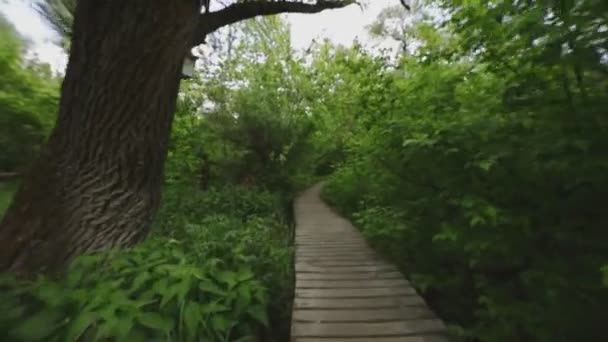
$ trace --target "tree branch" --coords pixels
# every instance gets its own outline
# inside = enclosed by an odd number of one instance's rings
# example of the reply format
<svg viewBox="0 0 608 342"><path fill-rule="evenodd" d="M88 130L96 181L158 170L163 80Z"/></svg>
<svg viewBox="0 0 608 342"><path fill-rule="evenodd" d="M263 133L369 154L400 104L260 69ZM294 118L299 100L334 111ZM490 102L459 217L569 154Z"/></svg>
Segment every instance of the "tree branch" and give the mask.
<svg viewBox="0 0 608 342"><path fill-rule="evenodd" d="M193 46L204 43L206 35L211 33L222 27L244 20L260 16L273 15L281 13L317 13L329 9L338 9L356 3L356 0L318 0L314 3L309 3L283 0L273 1L268 0L266 1L255 1L236 3L215 12L201 14L200 17L196 35Z"/></svg>

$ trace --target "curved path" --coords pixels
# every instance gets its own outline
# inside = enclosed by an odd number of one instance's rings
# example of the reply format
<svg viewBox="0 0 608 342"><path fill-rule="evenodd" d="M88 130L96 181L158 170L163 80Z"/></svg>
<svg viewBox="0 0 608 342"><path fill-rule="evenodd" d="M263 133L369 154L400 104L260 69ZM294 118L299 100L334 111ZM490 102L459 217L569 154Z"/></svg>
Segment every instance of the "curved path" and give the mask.
<svg viewBox="0 0 608 342"><path fill-rule="evenodd" d="M445 326L432 312L399 271L391 264L382 260L366 243L363 237L349 222L332 211L320 198L321 185L316 185L303 193L295 202L296 228L296 255L295 259L296 287L291 332L291 342L445 342Z"/></svg>

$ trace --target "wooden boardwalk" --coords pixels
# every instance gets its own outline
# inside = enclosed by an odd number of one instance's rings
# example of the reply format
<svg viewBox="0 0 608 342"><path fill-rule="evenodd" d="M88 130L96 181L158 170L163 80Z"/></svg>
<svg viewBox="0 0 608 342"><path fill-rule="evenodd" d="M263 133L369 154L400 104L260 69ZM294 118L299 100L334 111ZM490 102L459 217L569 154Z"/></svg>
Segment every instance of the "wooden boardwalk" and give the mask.
<svg viewBox="0 0 608 342"><path fill-rule="evenodd" d="M296 287L291 330L291 342L446 342L444 324L431 311L422 299L393 265L384 261L368 246L360 233L345 219L334 213L320 198L321 185L316 185L303 193L295 202L296 228L296 257L295 261L296 277Z"/></svg>

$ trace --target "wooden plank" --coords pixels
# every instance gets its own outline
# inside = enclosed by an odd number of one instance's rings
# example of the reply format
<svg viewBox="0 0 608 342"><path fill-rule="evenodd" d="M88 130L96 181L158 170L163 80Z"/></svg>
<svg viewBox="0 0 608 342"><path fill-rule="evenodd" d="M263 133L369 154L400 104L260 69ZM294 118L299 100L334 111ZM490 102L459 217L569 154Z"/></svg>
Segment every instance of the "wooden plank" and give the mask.
<svg viewBox="0 0 608 342"><path fill-rule="evenodd" d="M416 335L412 336L386 337L365 337L361 338L355 337L342 338L328 337L297 337L292 339L292 342L448 342L448 339L446 337L439 335Z"/></svg>
<svg viewBox="0 0 608 342"><path fill-rule="evenodd" d="M319 239L311 239L310 241L306 241L302 239L298 239L296 236L295 243L296 246L305 246L322 248L331 247L336 246L334 247L351 246L367 246L367 242L363 239L358 239L354 241L341 241L337 242L333 241L326 241Z"/></svg>
<svg viewBox="0 0 608 342"><path fill-rule="evenodd" d="M424 299L420 297L394 265L384 260L370 248L361 234L347 221L328 208L319 198L320 186L315 186L302 194L295 202L296 227L295 254L296 285L292 319L292 342L445 342L445 326L426 305Z"/></svg>
<svg viewBox="0 0 608 342"><path fill-rule="evenodd" d="M376 254L372 253L358 253L352 252L347 254L345 253L333 253L311 254L306 254L296 253L294 256L303 262L313 261L330 260L342 261L349 260L356 260L360 261L371 260L382 260Z"/></svg>
<svg viewBox="0 0 608 342"><path fill-rule="evenodd" d="M296 246L296 252L311 253L316 253L328 251L338 251L359 252L363 251L368 252L372 252L372 249L365 245L354 245L349 246L333 246L329 247L309 246Z"/></svg>
<svg viewBox="0 0 608 342"><path fill-rule="evenodd" d="M328 258L378 258L377 254L371 251L358 251L354 250L350 251L340 251L326 250L328 251L316 252L296 252L296 256L300 257L317 258L323 257Z"/></svg>
<svg viewBox="0 0 608 342"><path fill-rule="evenodd" d="M321 324L313 323L295 323L292 330L292 336L299 337L351 337L400 336L431 334L436 334L445 332L445 327L441 321L436 319L426 319L422 320L401 321L393 322L354 323L325 323Z"/></svg>
<svg viewBox="0 0 608 342"><path fill-rule="evenodd" d="M382 308L391 308L407 306L422 306L426 304L420 296L402 296L400 297L389 297L367 298L302 298L296 297L294 300L294 309L359 309Z"/></svg>
<svg viewBox="0 0 608 342"><path fill-rule="evenodd" d="M347 273L296 273L296 280L355 280L378 279L402 279L403 277L401 273L394 271L386 271L384 272L379 272Z"/></svg>
<svg viewBox="0 0 608 342"><path fill-rule="evenodd" d="M311 289L299 288L296 293L296 297L307 298L358 298L381 297L389 297L407 295L417 295L416 291L410 287L391 287L387 288L358 288L336 289L321 288Z"/></svg>
<svg viewBox="0 0 608 342"><path fill-rule="evenodd" d="M302 310L294 310L292 319L296 322L315 322L319 323L338 322L376 322L421 319L429 319L434 318L433 314L426 306L411 306L407 307L388 308L361 310L345 310L341 309L333 310L314 309Z"/></svg>
<svg viewBox="0 0 608 342"><path fill-rule="evenodd" d="M367 260L363 259L357 260L343 260L339 259L339 260L324 259L318 260L320 259L304 259L298 258L297 261L305 261L310 264L314 266L321 267L342 267L365 266L380 266L384 265L389 266L391 265L383 261L379 260Z"/></svg>
<svg viewBox="0 0 608 342"><path fill-rule="evenodd" d="M348 280L301 280L296 282L296 289L305 288L316 288L320 289L325 288L379 288L402 287L408 287L410 286L409 282L404 279L364 279L356 281Z"/></svg>
<svg viewBox="0 0 608 342"><path fill-rule="evenodd" d="M332 248L369 248L369 246L363 241L335 242L330 242L328 241L323 244L318 243L319 240L310 241L310 242L304 240L300 240L296 239L295 246L298 248L306 248L320 250L328 250Z"/></svg>
<svg viewBox="0 0 608 342"><path fill-rule="evenodd" d="M374 265L352 266L342 266L338 267L330 266L317 266L302 262L296 262L295 267L296 272L309 273L331 273L335 274L344 273L360 273L364 272L375 273L386 271L397 271L396 267L389 264L383 265Z"/></svg>

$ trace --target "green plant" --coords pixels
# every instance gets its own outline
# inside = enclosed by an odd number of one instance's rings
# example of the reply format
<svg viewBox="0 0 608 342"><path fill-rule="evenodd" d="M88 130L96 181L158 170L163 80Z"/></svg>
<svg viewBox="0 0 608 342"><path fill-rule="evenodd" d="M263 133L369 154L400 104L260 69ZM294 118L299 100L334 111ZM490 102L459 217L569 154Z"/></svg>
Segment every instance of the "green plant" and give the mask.
<svg viewBox="0 0 608 342"><path fill-rule="evenodd" d="M606 66L597 53L599 38L595 26L604 7L589 1L563 3L499 2L495 5L457 1L442 1L453 14L440 27L424 20L408 33L420 38L421 48L402 57L396 71L386 71L382 79L388 79L382 91L372 92L384 105L362 103L356 110L363 114L356 120L354 133L344 142L346 157L328 182L323 196L341 211L351 216L370 241L397 263L440 315L452 326L454 334L471 341L556 341L601 339L603 322L597 317L606 315L608 294L598 274L608 255L605 227L608 217L600 204L608 186L608 166L602 153L608 145L606 119ZM365 89L369 76L354 73ZM597 14L587 11L594 6Z"/></svg>
<svg viewBox="0 0 608 342"><path fill-rule="evenodd" d="M267 325L266 306L268 299L267 290L254 277L254 273L246 267L231 271L210 263L203 265L194 263L179 247L179 242L172 240L153 240L130 251L116 252L81 257L71 266L65 279L54 281L42 278L29 283L17 282L7 278L2 281L3 313L1 326L10 339L24 341L43 340L47 341L104 340L108 338L122 340L136 340L165 339L181 341L201 340L230 341L240 338L254 338L260 326Z"/></svg>

